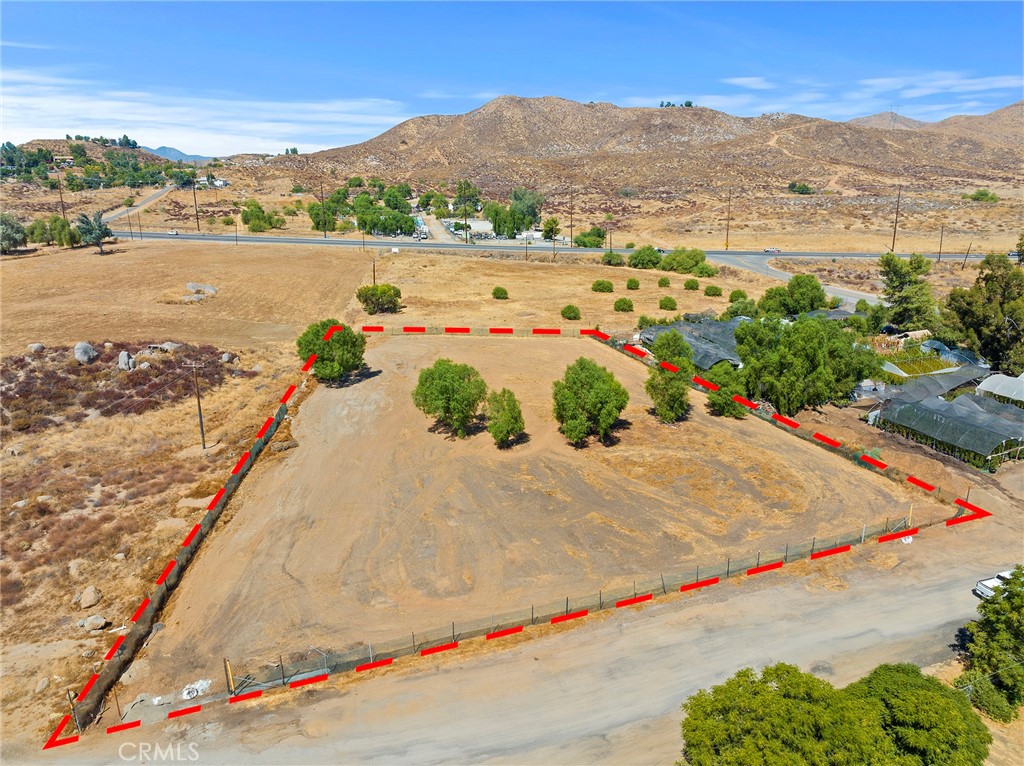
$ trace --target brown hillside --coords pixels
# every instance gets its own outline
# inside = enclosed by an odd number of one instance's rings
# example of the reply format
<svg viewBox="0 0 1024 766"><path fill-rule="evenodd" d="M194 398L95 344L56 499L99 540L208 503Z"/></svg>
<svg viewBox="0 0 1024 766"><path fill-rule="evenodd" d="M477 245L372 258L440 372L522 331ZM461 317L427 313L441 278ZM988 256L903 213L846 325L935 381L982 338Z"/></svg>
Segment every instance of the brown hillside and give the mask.
<svg viewBox="0 0 1024 766"><path fill-rule="evenodd" d="M926 125L923 130L951 136L974 138L999 145L1014 147L1018 152L1024 148L1024 101L1019 101L1008 106L985 115L976 116L966 115L953 116L939 122Z"/></svg>
<svg viewBox="0 0 1024 766"><path fill-rule="evenodd" d="M503 96L465 115L416 117L364 143L306 155L275 157L266 164L298 180L310 180L327 172L374 175L390 178L432 182L469 176L491 193L503 193L518 185L531 185L551 193L572 183L608 193L634 186L642 196L664 198L684 196L696 190L738 187L749 191L775 189L795 178L820 184L842 175L845 187L872 189L913 181L942 186L957 185L967 178L975 182L1013 182L1021 178L1019 147L1008 133L1021 109L1014 107L979 118L952 118L927 129L891 131L794 115L774 114L744 119L706 108L678 109L622 108L606 103L584 104L553 97L531 99ZM1007 126L1005 131L991 130L991 123Z"/></svg>

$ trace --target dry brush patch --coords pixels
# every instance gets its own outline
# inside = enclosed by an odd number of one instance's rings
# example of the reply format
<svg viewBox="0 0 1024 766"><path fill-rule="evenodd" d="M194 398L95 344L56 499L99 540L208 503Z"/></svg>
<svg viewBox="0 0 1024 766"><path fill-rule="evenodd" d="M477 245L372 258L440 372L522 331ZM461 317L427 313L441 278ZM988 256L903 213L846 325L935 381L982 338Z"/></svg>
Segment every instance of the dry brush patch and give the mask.
<svg viewBox="0 0 1024 766"><path fill-rule="evenodd" d="M883 283L878 260L860 258L854 259L796 259L776 258L769 261L770 266L795 274L799 273L816 275L822 283L851 288L870 293L882 293ZM963 258L947 258L940 262L934 262L925 280L931 285L934 297L943 298L955 287L969 288L977 278L979 265L976 261L963 264Z"/></svg>

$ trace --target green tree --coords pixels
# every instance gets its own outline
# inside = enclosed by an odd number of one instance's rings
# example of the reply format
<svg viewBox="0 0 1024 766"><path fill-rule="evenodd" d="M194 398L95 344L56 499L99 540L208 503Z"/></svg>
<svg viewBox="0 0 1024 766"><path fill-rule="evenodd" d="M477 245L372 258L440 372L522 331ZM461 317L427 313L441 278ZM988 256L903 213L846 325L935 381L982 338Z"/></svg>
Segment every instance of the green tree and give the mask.
<svg viewBox="0 0 1024 766"><path fill-rule="evenodd" d="M723 292L721 287L713 285L709 285L705 287L704 294L710 297L718 297L722 296Z"/></svg>
<svg viewBox="0 0 1024 766"><path fill-rule="evenodd" d="M485 413L488 419L488 430L499 448L507 445L516 439L523 433L525 426L520 405L513 392L506 388L498 392L491 392L487 398L485 406Z"/></svg>
<svg viewBox="0 0 1024 766"><path fill-rule="evenodd" d="M902 330L913 330L933 327L937 318L930 286L924 279L931 267L930 261L920 254L912 254L908 260L891 253L881 256L879 263L884 284L883 295L890 306L890 321Z"/></svg>
<svg viewBox="0 0 1024 766"><path fill-rule="evenodd" d="M448 428L459 438L466 437L466 428L475 417L487 393L486 385L476 370L468 365L455 363L448 359L438 359L431 368L422 370L412 395L415 406L427 415L435 417L439 423Z"/></svg>
<svg viewBox="0 0 1024 766"><path fill-rule="evenodd" d="M325 210L326 205L319 202L311 202L307 207L307 212L311 221L311 229L317 231L335 231L336 227L336 218L334 214L328 210Z"/></svg>
<svg viewBox="0 0 1024 766"><path fill-rule="evenodd" d="M760 675L752 669L744 668L722 684L696 693L682 704L686 715L681 725L684 747L682 763L692 766L894 766L899 763L895 749L881 727L871 703L845 694L828 683L787 664L781 663L764 668Z"/></svg>
<svg viewBox="0 0 1024 766"><path fill-rule="evenodd" d="M1022 232L1016 244L1014 252L1018 265L1024 266L1024 232Z"/></svg>
<svg viewBox="0 0 1024 766"><path fill-rule="evenodd" d="M595 434L603 440L607 438L629 400L628 392L614 377L611 372L588 359L581 357L568 366L562 379L553 382L554 415L561 427L562 432L571 443L582 444L590 434Z"/></svg>
<svg viewBox="0 0 1024 766"><path fill-rule="evenodd" d="M479 206L481 197L480 189L468 180L462 179L456 185L456 192L454 202L455 209L464 205L468 205L475 210Z"/></svg>
<svg viewBox="0 0 1024 766"><path fill-rule="evenodd" d="M705 262L698 263L694 268L692 273L697 277L702 278L712 277L718 274L718 268L709 262L703 261Z"/></svg>
<svg viewBox="0 0 1024 766"><path fill-rule="evenodd" d="M706 380L718 386L717 390L707 392L708 408L714 415L732 417L738 419L745 418L749 411L746 407L735 401L733 397L737 395L742 396L746 393L742 370L735 369L729 361L721 361L711 367L702 377Z"/></svg>
<svg viewBox="0 0 1024 766"><path fill-rule="evenodd" d="M52 244L54 237L49 225L48 219L42 218L32 221L24 230L27 241L33 243L48 244Z"/></svg>
<svg viewBox="0 0 1024 766"><path fill-rule="evenodd" d="M367 313L373 315L379 313L397 313L401 307L401 291L395 286L388 284L362 285L356 292L356 297L363 306Z"/></svg>
<svg viewBox="0 0 1024 766"><path fill-rule="evenodd" d="M719 317L719 321L726 321L738 316L745 316L755 319L760 317L761 313L756 302L751 299L742 299L731 303Z"/></svg>
<svg viewBox="0 0 1024 766"><path fill-rule="evenodd" d="M401 191L395 187L389 187L384 193L382 199L385 206L400 213L407 214L411 212L411 206Z"/></svg>
<svg viewBox="0 0 1024 766"><path fill-rule="evenodd" d="M100 253L103 253L103 240L112 236L111 229L102 221L102 211L97 211L91 219L87 214L83 213L79 214L76 225L82 242L87 245L94 245L98 247Z"/></svg>
<svg viewBox="0 0 1024 766"><path fill-rule="evenodd" d="M365 183L364 179L359 176L352 176L347 181L347 186L350 188L357 188L364 187Z"/></svg>
<svg viewBox="0 0 1024 766"><path fill-rule="evenodd" d="M699 280L690 278L684 281L684 290L691 291L695 291L699 289Z"/></svg>
<svg viewBox="0 0 1024 766"><path fill-rule="evenodd" d="M677 309L677 302L672 296L664 296L659 301L659 310L674 311Z"/></svg>
<svg viewBox="0 0 1024 766"><path fill-rule="evenodd" d="M8 213L0 213L0 252L7 254L25 245L26 241L26 232L24 227L15 217Z"/></svg>
<svg viewBox="0 0 1024 766"><path fill-rule="evenodd" d="M693 363L693 350L677 330L659 333L652 345L651 352L659 362L665 362L678 368L678 372L671 372L659 366L651 369L644 387L654 403L655 413L662 422L669 423L676 422L685 418L690 409L689 397L690 383L695 371Z"/></svg>
<svg viewBox="0 0 1024 766"><path fill-rule="evenodd" d="M361 333L356 333L348 326L333 332L328 340L323 340L330 328L341 324L336 319L330 318L310 325L296 340L298 355L304 362L313 354L317 355L311 370L318 379L325 382L340 382L346 375L362 367L366 336Z"/></svg>
<svg viewBox="0 0 1024 766"><path fill-rule="evenodd" d="M792 277L785 287L776 286L768 289L757 303L761 312L769 316L780 317L797 315L822 308L826 305L827 298L823 288L815 275L799 274Z"/></svg>
<svg viewBox="0 0 1024 766"><path fill-rule="evenodd" d="M602 264L615 267L620 267L625 265L625 260L621 254L614 251L606 251L602 257Z"/></svg>
<svg viewBox="0 0 1024 766"><path fill-rule="evenodd" d="M634 308L632 301L626 298L619 298L614 303L613 307L614 311L625 313L632 312Z"/></svg>
<svg viewBox="0 0 1024 766"><path fill-rule="evenodd" d="M81 243L81 237L77 229L73 228L70 223L60 216L54 215L49 218L49 228L51 232L55 243L62 247L74 247Z"/></svg>
<svg viewBox="0 0 1024 766"><path fill-rule="evenodd" d="M629 254L628 265L633 268L646 269L651 269L658 268L662 261L662 257L652 245L645 245Z"/></svg>
<svg viewBox="0 0 1024 766"><path fill-rule="evenodd" d="M75 164L80 167L84 166L88 161L87 149L85 143L73 143L68 145L68 150L73 159Z"/></svg>
<svg viewBox="0 0 1024 766"><path fill-rule="evenodd" d="M574 242L578 247L585 248L597 248L603 245L607 233L606 230L598 226L593 226L592 228L578 235L574 238Z"/></svg>
<svg viewBox="0 0 1024 766"><path fill-rule="evenodd" d="M907 763L925 766L981 766L987 756L991 736L963 693L945 686L935 678L924 676L916 666L909 664L880 665L867 676L844 689L845 695L852 699L860 699L872 705L886 735L895 745L898 753L908 757Z"/></svg>
<svg viewBox="0 0 1024 766"><path fill-rule="evenodd" d="M729 297L729 302L732 303L739 301L747 300L748 297L745 291L741 289L735 289L730 292Z"/></svg>
<svg viewBox="0 0 1024 766"><path fill-rule="evenodd" d="M691 108L694 106L692 101L690 100L685 100L683 106L687 108Z"/></svg>
<svg viewBox="0 0 1024 766"><path fill-rule="evenodd" d="M979 619L968 623L965 628L970 637L965 654L967 668L976 673L976 686L984 677L1009 708L1009 719L1016 718L1018 708L1024 705L1024 617L1024 566L1019 565L1013 570L1009 580L995 589L995 595L980 602L978 607Z"/></svg>
<svg viewBox="0 0 1024 766"><path fill-rule="evenodd" d="M592 292L612 293L614 289L613 284L607 280L596 280L592 285Z"/></svg>
<svg viewBox="0 0 1024 766"><path fill-rule="evenodd" d="M1013 377L1024 372L1024 270L1013 265L1008 255L990 254L983 260L974 284L970 289L954 288L948 296L943 314L944 324L954 340L960 340L968 347L985 357L994 367Z"/></svg>
<svg viewBox="0 0 1024 766"><path fill-rule="evenodd" d="M579 308L571 303L562 308L561 313L562 318L572 321L580 319L581 315Z"/></svg>
<svg viewBox="0 0 1024 766"><path fill-rule="evenodd" d="M550 240L554 240L561 231L558 218L550 217L545 219L542 225L542 234L544 239Z"/></svg>
<svg viewBox="0 0 1024 766"><path fill-rule="evenodd" d="M514 188L511 194L510 211L519 215L532 225L536 224L540 219L540 211L546 199L538 192L522 187Z"/></svg>

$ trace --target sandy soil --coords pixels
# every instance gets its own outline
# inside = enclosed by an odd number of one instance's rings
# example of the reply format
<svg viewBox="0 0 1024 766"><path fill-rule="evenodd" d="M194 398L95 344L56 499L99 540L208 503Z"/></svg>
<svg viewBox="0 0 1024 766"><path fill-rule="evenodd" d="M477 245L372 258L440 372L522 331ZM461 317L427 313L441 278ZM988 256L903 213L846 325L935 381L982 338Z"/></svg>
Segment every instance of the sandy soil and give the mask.
<svg viewBox="0 0 1024 766"><path fill-rule="evenodd" d="M291 429L301 445L276 466L258 467L233 507L231 522L204 549L164 617L167 627L155 635L124 686L123 697L164 692L199 678L218 678L220 658L229 657L238 668L259 666L283 652L305 652L310 645L336 650L529 606L710 563L853 529L907 511L913 499L919 520L948 517L950 511L757 420L722 421L705 414L699 395L692 419L677 427L660 426L647 412L650 404L643 392L644 367L590 340L393 338L380 341L367 356L377 376L343 389L320 388L305 403ZM457 442L428 430L429 422L412 407L410 396L418 371L440 356L475 365L491 386L512 388L522 400L530 442L507 451L497 451L485 433ZM609 366L632 393L618 445L575 450L558 434L550 410L550 383L581 353Z"/></svg>

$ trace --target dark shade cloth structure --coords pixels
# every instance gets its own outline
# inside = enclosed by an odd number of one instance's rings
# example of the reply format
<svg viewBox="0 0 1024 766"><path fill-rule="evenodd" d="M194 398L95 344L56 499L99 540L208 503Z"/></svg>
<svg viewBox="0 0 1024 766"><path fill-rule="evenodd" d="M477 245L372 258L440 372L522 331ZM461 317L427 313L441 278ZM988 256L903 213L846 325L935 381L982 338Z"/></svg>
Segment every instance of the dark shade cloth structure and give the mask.
<svg viewBox="0 0 1024 766"><path fill-rule="evenodd" d="M694 364L705 371L720 361L728 361L736 367L741 366L735 338L735 330L740 324L753 321L750 317L734 317L725 323L711 319L696 322L683 320L666 325L658 325L647 328L640 332L640 342L649 349L657 338L663 332L678 331L694 350Z"/></svg>

